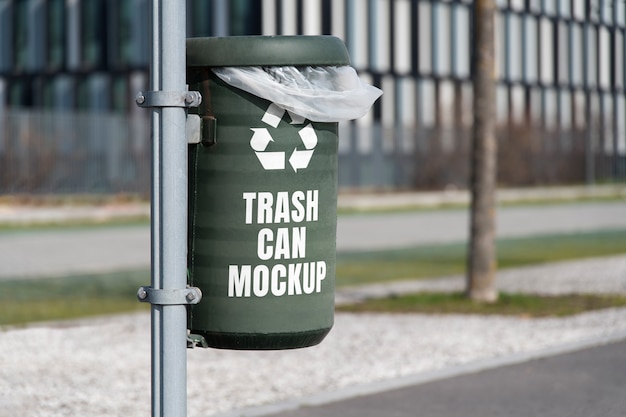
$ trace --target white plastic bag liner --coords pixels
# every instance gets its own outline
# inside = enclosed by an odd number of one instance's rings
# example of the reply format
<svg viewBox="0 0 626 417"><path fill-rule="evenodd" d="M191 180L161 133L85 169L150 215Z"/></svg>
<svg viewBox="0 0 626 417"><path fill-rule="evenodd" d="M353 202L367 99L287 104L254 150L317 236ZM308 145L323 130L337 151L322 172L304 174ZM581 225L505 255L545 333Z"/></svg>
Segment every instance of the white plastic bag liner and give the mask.
<svg viewBox="0 0 626 417"><path fill-rule="evenodd" d="M289 111L312 121L323 122L337 122L357 119L365 115L374 103L382 94L382 90L361 81L354 69L349 66L309 66L305 67L285 66L272 66L270 67L221 67L212 69L219 78L230 85L272 102Z"/></svg>

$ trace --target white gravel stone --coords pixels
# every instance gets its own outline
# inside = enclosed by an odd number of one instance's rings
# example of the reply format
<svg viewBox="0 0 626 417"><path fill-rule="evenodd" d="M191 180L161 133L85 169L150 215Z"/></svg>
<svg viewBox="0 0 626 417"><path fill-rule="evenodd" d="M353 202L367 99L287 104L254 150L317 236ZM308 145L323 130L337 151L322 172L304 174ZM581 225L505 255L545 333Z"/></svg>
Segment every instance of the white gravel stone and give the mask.
<svg viewBox="0 0 626 417"><path fill-rule="evenodd" d="M626 309L609 309L565 318L528 319L520 317L443 316L433 315L337 314L335 327L323 343L313 348L288 351L250 352L198 349L188 350L188 416L201 417L236 409L275 402L372 382L385 380L521 352L530 352L593 338L605 337L626 331ZM0 335L0 416L46 417L88 415L92 417L117 415L130 416L150 415L150 337L149 314L134 314L53 325L43 325L4 330Z"/></svg>

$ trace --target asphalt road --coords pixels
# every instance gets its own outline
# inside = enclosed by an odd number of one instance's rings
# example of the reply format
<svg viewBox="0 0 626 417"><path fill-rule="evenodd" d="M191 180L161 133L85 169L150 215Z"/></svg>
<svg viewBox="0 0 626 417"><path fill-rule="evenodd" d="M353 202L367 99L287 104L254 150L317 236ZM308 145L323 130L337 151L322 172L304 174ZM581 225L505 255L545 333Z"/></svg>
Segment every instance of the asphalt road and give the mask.
<svg viewBox="0 0 626 417"><path fill-rule="evenodd" d="M0 279L36 277L148 268L150 261L150 232L148 226L120 227L18 232L0 234ZM337 247L339 251L395 248L432 243L458 242L466 240L468 232L468 215L466 210L415 211L414 212L340 216L338 220ZM499 237L514 237L583 231L626 229L626 202L571 204L511 207L499 208L497 215L497 228Z"/></svg>
<svg viewBox="0 0 626 417"><path fill-rule="evenodd" d="M430 243L445 243L466 241L469 231L469 216L467 210L441 210L387 214L379 214L344 216L339 218L337 234L337 250L359 250L393 248ZM562 233L599 230L626 229L626 202L608 202L604 203L590 203L504 207L497 210L497 234L501 237L520 237L556 233Z"/></svg>
<svg viewBox="0 0 626 417"><path fill-rule="evenodd" d="M589 417L593 416L612 417L624 417L626 413L626 340L618 343L583 350L577 352L547 357L523 363L455 377L366 396L352 398L323 405L306 407L271 415L275 417L442 417Z"/></svg>

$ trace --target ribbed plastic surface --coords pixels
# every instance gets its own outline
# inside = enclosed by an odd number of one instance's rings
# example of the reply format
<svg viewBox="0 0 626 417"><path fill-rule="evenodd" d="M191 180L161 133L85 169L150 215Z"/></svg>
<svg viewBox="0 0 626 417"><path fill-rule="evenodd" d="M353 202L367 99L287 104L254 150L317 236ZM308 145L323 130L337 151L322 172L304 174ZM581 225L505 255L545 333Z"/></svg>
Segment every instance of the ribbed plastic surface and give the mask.
<svg viewBox="0 0 626 417"><path fill-rule="evenodd" d="M344 44L339 38L331 36L236 36L232 37L218 37L190 38L186 40L187 67L250 66L264 66L349 65L350 61L348 53Z"/></svg>

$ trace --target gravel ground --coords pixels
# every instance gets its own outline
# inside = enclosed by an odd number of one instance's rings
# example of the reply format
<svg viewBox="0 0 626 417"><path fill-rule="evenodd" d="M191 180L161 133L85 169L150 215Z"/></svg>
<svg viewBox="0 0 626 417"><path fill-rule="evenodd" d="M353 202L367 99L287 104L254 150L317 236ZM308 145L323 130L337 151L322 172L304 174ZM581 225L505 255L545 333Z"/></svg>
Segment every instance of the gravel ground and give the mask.
<svg viewBox="0 0 626 417"><path fill-rule="evenodd" d="M567 318L528 319L521 317L503 317L415 315L365 315L337 314L335 328L321 345L302 350L267 352L244 352L197 349L188 351L188 416L203 417L241 408L276 402L373 382L387 380L525 352L533 352L597 338L613 337L626 333L626 308L587 313ZM150 416L150 319L148 314L133 314L87 320L5 329L0 334L0 417L17 416ZM518 270L520 278L551 277L538 283L545 289L552 284L586 291L594 288L589 283L603 282L602 289L624 288L626 256Z"/></svg>

